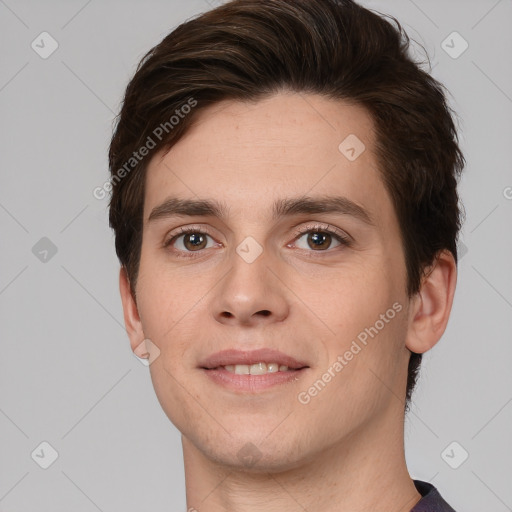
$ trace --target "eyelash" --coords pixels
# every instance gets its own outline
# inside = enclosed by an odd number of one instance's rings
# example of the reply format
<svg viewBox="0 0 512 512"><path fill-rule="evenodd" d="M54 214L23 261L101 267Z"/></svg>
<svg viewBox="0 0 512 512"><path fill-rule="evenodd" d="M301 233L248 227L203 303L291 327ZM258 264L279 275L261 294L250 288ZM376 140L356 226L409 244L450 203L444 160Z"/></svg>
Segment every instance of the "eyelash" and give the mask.
<svg viewBox="0 0 512 512"><path fill-rule="evenodd" d="M331 228L328 224L315 224L313 225L309 225L295 231L294 232L294 241L295 241L306 233L326 233L333 236L340 244L340 246L349 247L351 246L351 238L335 228ZM193 226L188 226L190 227L179 228L177 233L175 234L163 244L163 248L167 248L181 236L192 233L197 234L204 234L213 238L213 236L205 229ZM185 251L178 250L176 253L180 257L188 258L189 257L194 257L194 252L202 252L200 251L186 251L187 256L180 254ZM310 252L333 252L328 250L326 251L307 251Z"/></svg>

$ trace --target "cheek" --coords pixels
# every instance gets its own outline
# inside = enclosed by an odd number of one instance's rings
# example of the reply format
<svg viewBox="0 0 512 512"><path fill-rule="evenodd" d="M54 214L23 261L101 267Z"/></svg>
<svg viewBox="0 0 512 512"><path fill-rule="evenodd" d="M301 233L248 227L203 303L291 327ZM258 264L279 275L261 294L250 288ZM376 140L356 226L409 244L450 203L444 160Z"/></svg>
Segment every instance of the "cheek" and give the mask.
<svg viewBox="0 0 512 512"><path fill-rule="evenodd" d="M382 264L367 264L354 266L350 268L339 269L324 281L326 285L321 292L308 289L308 302L337 336L346 339L357 334L361 330L371 325L379 318L379 314L385 312L395 301L393 284L389 281L387 273L382 271ZM303 295L307 290L303 290Z"/></svg>
<svg viewBox="0 0 512 512"><path fill-rule="evenodd" d="M400 309L398 304L394 308L383 301L384 306L370 308L367 304L347 307L344 317L345 324L337 326L336 337L331 336L327 343L328 355L328 364L320 368L308 384L317 388L317 381L327 382L325 389L318 393L318 397L311 401L312 409L320 418L325 417L325 423L354 424L370 416L400 395L405 385L406 362L403 357L403 336L405 308ZM340 411L334 413L338 418L332 418L333 411ZM385 320L381 319L380 314L384 315Z"/></svg>
<svg viewBox="0 0 512 512"><path fill-rule="evenodd" d="M401 286L400 269L392 262L387 262L381 255L372 263L340 273L338 277L331 279L329 286L321 297L317 294L316 310L321 312L321 318L330 331L325 343L331 365L341 355L347 362L343 372L346 377L357 381L372 368L387 372L395 369L400 359L400 352L405 344L404 331L406 324L406 298Z"/></svg>
<svg viewBox="0 0 512 512"><path fill-rule="evenodd" d="M137 300L139 307L139 312L145 336L153 340L158 346L170 338L172 333L179 329L181 324L186 321L187 317L194 309L198 300L204 293L201 289L201 282L195 279L192 285L190 279L186 277L180 269L176 269L171 273L168 266L164 265L155 258L154 261L141 261L141 270L139 276L137 288Z"/></svg>
<svg viewBox="0 0 512 512"><path fill-rule="evenodd" d="M195 396L194 390L187 386L183 376L179 374L178 367L172 367L169 363L169 359L162 353L161 357L154 361L150 366L150 373L153 387L158 400L163 410L171 422L179 429L183 432L187 425L194 424L201 415L201 411L196 407L196 403L200 403L200 399Z"/></svg>
<svg viewBox="0 0 512 512"><path fill-rule="evenodd" d="M138 284L137 297L139 305L139 312L145 337L150 339L160 350L159 358L163 361L162 367L152 362L151 369L158 370L160 380L167 378L168 382L165 386L176 384L168 374L175 375L183 374L184 370L190 363L188 355L192 347L191 341L200 337L201 319L204 323L204 316L200 313L205 304L198 300L207 293L208 283L203 279L198 279L197 273L192 277L186 269L174 268L171 273L169 266L155 258L151 260L141 260L141 272Z"/></svg>

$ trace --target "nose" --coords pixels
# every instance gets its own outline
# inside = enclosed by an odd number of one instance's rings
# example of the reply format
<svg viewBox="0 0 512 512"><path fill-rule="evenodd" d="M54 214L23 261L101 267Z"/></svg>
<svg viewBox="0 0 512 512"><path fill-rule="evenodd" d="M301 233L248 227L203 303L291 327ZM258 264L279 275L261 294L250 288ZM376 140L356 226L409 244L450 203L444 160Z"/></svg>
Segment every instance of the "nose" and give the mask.
<svg viewBox="0 0 512 512"><path fill-rule="evenodd" d="M244 260L238 253L234 252L230 262L231 268L215 289L212 304L214 317L219 323L230 325L257 326L283 321L289 315L289 290L285 284L283 279L278 277L280 271L277 267L264 252L254 261L250 263Z"/></svg>

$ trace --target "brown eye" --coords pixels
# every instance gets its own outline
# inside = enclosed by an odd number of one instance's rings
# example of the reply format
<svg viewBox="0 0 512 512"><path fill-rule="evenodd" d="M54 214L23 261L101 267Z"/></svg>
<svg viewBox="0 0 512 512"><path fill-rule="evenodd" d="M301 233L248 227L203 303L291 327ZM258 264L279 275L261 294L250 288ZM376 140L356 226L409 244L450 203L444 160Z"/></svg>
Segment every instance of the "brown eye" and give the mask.
<svg viewBox="0 0 512 512"><path fill-rule="evenodd" d="M174 236L165 243L164 246L166 248L171 246L174 253L185 253L197 252L213 246L213 244L208 245L208 238L212 239L209 235L196 229L182 229L180 233Z"/></svg>
<svg viewBox="0 0 512 512"><path fill-rule="evenodd" d="M330 234L322 232L309 232L308 235L308 246L313 249L326 249L330 246L332 241L332 237Z"/></svg>
<svg viewBox="0 0 512 512"><path fill-rule="evenodd" d="M188 233L183 236L183 244L186 249L192 251L203 249L205 248L206 238L205 234L199 233Z"/></svg>
<svg viewBox="0 0 512 512"><path fill-rule="evenodd" d="M337 233L332 232L329 230L316 228L301 232L300 236L296 240L297 247L301 249L311 249L315 252L325 252L330 249L340 246L348 246L349 244L348 238L344 237ZM297 243L306 236L307 238L306 246ZM336 245L332 245L334 241Z"/></svg>

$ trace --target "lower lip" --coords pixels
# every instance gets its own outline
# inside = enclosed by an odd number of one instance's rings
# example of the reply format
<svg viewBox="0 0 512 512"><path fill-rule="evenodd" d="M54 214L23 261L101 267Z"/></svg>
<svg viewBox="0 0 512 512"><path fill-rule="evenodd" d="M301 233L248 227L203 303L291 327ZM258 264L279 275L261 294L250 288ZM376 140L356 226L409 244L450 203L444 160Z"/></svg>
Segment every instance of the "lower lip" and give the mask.
<svg viewBox="0 0 512 512"><path fill-rule="evenodd" d="M278 385L299 380L308 368L304 368L296 370L281 372L269 373L261 375L239 374L232 373L224 369L201 369L214 383L235 391L252 392L256 392L271 388Z"/></svg>

